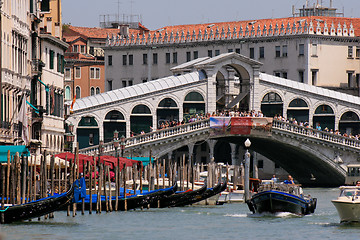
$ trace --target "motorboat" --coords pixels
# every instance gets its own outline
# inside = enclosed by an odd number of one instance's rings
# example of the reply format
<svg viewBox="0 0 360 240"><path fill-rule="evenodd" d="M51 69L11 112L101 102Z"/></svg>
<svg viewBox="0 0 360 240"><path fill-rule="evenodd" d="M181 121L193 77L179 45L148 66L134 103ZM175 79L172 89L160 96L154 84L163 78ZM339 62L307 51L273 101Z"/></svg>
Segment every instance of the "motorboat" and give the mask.
<svg viewBox="0 0 360 240"><path fill-rule="evenodd" d="M340 222L360 222L360 187L358 186L342 186L338 189L340 189L340 194L338 198L332 201L338 212L340 218Z"/></svg>
<svg viewBox="0 0 360 240"><path fill-rule="evenodd" d="M299 215L305 215L309 214L314 213L316 207L317 199L313 198L309 195L304 195L301 186L296 184L292 184L276 183L270 180L261 183L256 194L252 195L251 199L247 201L248 206L250 210L254 213L262 213L267 212L271 213L284 212L288 212Z"/></svg>

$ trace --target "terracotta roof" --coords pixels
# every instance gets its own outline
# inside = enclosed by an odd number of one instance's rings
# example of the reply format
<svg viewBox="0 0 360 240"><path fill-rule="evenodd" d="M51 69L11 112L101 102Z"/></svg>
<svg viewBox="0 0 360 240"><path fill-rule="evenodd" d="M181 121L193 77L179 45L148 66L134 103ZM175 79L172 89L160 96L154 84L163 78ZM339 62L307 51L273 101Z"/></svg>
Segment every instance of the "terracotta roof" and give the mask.
<svg viewBox="0 0 360 240"><path fill-rule="evenodd" d="M79 27L68 25L68 29L67 29L63 32L64 38L69 39L66 37L71 36L73 36L77 34L77 36L82 35L85 39L90 38L102 38L107 39L105 38L109 35L116 35L121 31L118 29L100 28L94 27L96 28L83 27ZM140 34L140 30L136 29L129 29L129 35L133 34L135 35Z"/></svg>
<svg viewBox="0 0 360 240"><path fill-rule="evenodd" d="M163 36L166 31L169 35L172 32L176 33L177 32L181 33L183 30L185 34L189 31L191 35L194 29L197 35L200 29L203 34L206 28L208 33L212 28L214 33L218 28L220 33L223 27L225 32L227 32L229 27L232 32L235 26L238 32L241 25L244 31L246 30L246 26L248 26L250 32L253 25L256 33L259 24L262 32L265 24L268 30L271 23L274 28L277 23L280 30L282 24L284 24L284 28L286 29L288 23L290 23L290 28L292 27L294 22L298 25L298 21L306 19L308 26L312 20L315 31L319 21L321 27L323 28L326 21L330 33L331 24L334 23L335 30L337 29L339 22L343 28L345 22L348 31L352 22L355 32L355 36L360 36L360 18L329 17L313 16L307 17L291 17L287 18L267 19L246 20L242 21L223 22L185 25L167 26L151 31L152 34L161 31ZM303 21L301 26L305 26Z"/></svg>

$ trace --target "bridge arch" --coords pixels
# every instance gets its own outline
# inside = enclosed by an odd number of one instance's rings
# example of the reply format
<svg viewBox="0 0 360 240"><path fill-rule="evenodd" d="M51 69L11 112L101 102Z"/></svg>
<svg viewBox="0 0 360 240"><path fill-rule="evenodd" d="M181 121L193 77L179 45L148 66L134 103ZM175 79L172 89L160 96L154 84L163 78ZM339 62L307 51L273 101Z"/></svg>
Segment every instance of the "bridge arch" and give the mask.
<svg viewBox="0 0 360 240"><path fill-rule="evenodd" d="M335 117L336 115L334 110L335 108L328 103L319 103L314 106L313 117L313 127L319 129L323 130L327 128L329 130L339 130L334 128L337 126L337 125L335 121Z"/></svg>
<svg viewBox="0 0 360 240"><path fill-rule="evenodd" d="M195 114L205 114L205 110L206 108L205 103L205 99L204 95L200 92L198 91L192 90L187 92L184 98L183 103L183 119L185 120L189 118Z"/></svg>
<svg viewBox="0 0 360 240"><path fill-rule="evenodd" d="M300 97L292 97L294 98L290 99L290 102L287 107L287 119L294 118L298 121L296 122L308 122L309 120L309 103L304 99Z"/></svg>
<svg viewBox="0 0 360 240"><path fill-rule="evenodd" d="M278 91L270 90L263 95L261 102L261 110L264 115L268 117L274 117L275 115L279 115L284 116L283 113L283 108L284 100L283 102L284 97Z"/></svg>
<svg viewBox="0 0 360 240"><path fill-rule="evenodd" d="M356 135L360 133L360 120L359 115L354 111L346 109L348 110L343 112L342 112L340 116L339 125L339 130L341 134L347 133L346 134L348 135L353 134L351 135Z"/></svg>
<svg viewBox="0 0 360 240"><path fill-rule="evenodd" d="M77 138L76 141L79 142L79 149L88 147L94 145L98 145L100 140L99 122L101 122L95 116L91 115L87 115L82 117L81 118L77 124L76 133Z"/></svg>
<svg viewBox="0 0 360 240"><path fill-rule="evenodd" d="M103 121L104 141L105 143L113 140L114 132L116 129L119 133L119 136L123 136L122 135L126 136L126 121L124 116L122 112L118 110L114 109L109 111L108 111L105 116Z"/></svg>
<svg viewBox="0 0 360 240"><path fill-rule="evenodd" d="M133 134L140 134L144 131L145 133L150 132L150 127L154 126L153 125L153 114L150 108L150 107L143 103L139 104L138 104L132 108L130 118L130 129Z"/></svg>
<svg viewBox="0 0 360 240"><path fill-rule="evenodd" d="M179 104L171 97L164 97L159 103L156 110L157 118L157 123L158 129L164 121L179 121Z"/></svg>

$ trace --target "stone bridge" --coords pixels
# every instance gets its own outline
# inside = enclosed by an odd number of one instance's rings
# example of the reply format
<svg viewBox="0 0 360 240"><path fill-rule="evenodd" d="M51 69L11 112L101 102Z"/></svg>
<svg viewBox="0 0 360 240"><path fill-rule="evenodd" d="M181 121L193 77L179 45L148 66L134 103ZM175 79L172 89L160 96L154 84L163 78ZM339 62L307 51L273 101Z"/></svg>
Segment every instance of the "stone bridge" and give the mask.
<svg viewBox="0 0 360 240"><path fill-rule="evenodd" d="M218 136L211 136L210 120L204 120L157 131L125 139L124 156L149 156L150 148L153 157L161 157L184 146L194 146L195 142L208 141L210 146L214 146L213 142L219 139L223 139L232 143L243 145L246 138L250 139L252 143L250 149L270 159L279 165L295 177L299 182L305 186L337 186L344 183L346 172L346 165L360 161L360 141L323 131L308 128L277 120L273 120L271 132L266 135L233 135L229 134ZM80 153L92 155L99 154L99 146L95 146L84 149L80 149ZM103 145L104 153L111 154L115 154L115 149L112 141ZM189 147L190 157L194 147ZM213 157L213 151L210 147L210 156Z"/></svg>

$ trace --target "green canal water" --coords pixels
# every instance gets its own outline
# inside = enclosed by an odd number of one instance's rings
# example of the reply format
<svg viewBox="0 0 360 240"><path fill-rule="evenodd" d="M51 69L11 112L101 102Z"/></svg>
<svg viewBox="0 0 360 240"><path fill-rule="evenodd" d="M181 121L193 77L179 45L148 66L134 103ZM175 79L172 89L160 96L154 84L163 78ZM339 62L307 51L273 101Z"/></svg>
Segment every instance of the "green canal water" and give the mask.
<svg viewBox="0 0 360 240"><path fill-rule="evenodd" d="M302 217L284 213L276 215L252 215L245 204L227 204L220 206L192 206L180 208L153 209L141 211L117 212L97 214L78 214L75 218L66 216L66 212L57 212L54 219L26 221L26 222L4 225L0 225L0 240L21 239L127 239L229 239L284 239L288 240L305 239L342 239L351 240L360 239L360 225L339 224L339 219L335 208L330 201L338 196L338 189L305 189L304 192L318 198L317 208L314 214Z"/></svg>

